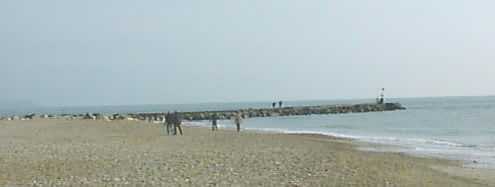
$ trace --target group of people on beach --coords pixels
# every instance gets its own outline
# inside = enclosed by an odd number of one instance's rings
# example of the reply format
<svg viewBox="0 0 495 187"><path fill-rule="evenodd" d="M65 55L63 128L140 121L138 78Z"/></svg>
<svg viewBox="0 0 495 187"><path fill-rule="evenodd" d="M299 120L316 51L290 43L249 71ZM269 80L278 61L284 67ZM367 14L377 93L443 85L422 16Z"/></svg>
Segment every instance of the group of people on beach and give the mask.
<svg viewBox="0 0 495 187"><path fill-rule="evenodd" d="M164 121L164 125L166 129L167 135L177 135L177 131L179 131L180 135L183 135L183 131L181 126L182 124L182 120L183 120L181 116L178 112L173 112L175 113L167 113L165 116ZM235 123L237 132L240 132L240 126L242 122L243 117L241 113L242 112L237 112L232 116L234 123ZM212 131L217 131L218 129L218 121L220 120L218 115L217 114L213 114L210 118L210 120L212 124Z"/></svg>
<svg viewBox="0 0 495 187"><path fill-rule="evenodd" d="M232 117L236 126L237 133L238 132L240 132L240 126L242 122L243 117L241 113L242 112L236 112L233 117ZM218 124L219 118L217 114L213 114L210 118L210 119L212 126L212 131L217 131L218 129Z"/></svg>
<svg viewBox="0 0 495 187"><path fill-rule="evenodd" d="M178 112L173 112L175 113L168 113L165 115L165 119L164 124L166 125L166 129L167 135L173 134L171 135L177 135L177 130L179 131L180 135L183 135L182 126L181 128L182 122L182 118Z"/></svg>

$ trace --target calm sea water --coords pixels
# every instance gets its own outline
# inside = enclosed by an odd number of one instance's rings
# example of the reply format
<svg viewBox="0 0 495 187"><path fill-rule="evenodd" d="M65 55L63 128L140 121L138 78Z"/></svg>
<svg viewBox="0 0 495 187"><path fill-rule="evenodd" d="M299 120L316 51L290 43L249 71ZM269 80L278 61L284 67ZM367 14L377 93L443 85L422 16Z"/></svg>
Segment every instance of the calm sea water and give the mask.
<svg viewBox="0 0 495 187"><path fill-rule="evenodd" d="M255 118L244 120L243 128L250 129L288 133L314 133L351 138L359 141L392 145L382 150L389 151L394 151L453 159L464 160L471 165L478 167L488 167L495 168L495 97L447 97L441 98L392 99L387 102L400 102L409 109L403 111L325 115L299 116L268 118ZM131 106L95 107L68 107L31 109L30 112L47 113L78 113L93 112L114 113L172 111L194 111L270 107L270 103L258 102L260 103L231 103L209 104L179 105L153 105ZM373 102L373 100L343 100L341 101L314 101L286 102L286 105L298 106L303 105L311 105ZM229 128L233 127L230 121L222 121L221 126ZM208 122L197 122L196 125L209 126ZM28 112L24 110L15 112ZM473 163L474 159L478 163Z"/></svg>

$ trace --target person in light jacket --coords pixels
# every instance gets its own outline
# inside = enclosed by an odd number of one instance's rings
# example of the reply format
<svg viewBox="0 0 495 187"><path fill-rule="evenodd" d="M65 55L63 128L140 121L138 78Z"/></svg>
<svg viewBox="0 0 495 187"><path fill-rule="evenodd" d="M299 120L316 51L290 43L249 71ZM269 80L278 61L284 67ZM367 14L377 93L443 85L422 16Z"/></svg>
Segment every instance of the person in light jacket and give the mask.
<svg viewBox="0 0 495 187"><path fill-rule="evenodd" d="M237 112L234 116L234 122L236 126L237 132L240 132L240 126L242 122L242 116L240 112Z"/></svg>

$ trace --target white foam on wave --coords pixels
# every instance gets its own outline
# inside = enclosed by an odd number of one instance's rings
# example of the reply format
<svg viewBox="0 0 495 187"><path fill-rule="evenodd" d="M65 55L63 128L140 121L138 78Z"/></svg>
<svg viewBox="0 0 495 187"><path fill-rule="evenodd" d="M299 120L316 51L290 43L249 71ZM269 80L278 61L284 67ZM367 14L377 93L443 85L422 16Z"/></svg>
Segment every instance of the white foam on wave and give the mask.
<svg viewBox="0 0 495 187"><path fill-rule="evenodd" d="M356 136L344 134L335 133L331 132L313 131L307 131L301 130L303 131L292 130L276 128L244 128L248 130L262 131L267 132L271 132L287 134L315 134L328 136L340 138L355 139L359 139L360 137L361 136Z"/></svg>
<svg viewBox="0 0 495 187"><path fill-rule="evenodd" d="M187 126L198 127L204 127L206 126L205 122L201 121L188 121L183 124Z"/></svg>
<svg viewBox="0 0 495 187"><path fill-rule="evenodd" d="M414 145L427 145L438 146L457 147L475 147L475 145L470 145L446 140L434 139L413 138L409 138L387 137L361 137L360 140L369 141L369 142L378 143L392 144L409 145L413 146Z"/></svg>
<svg viewBox="0 0 495 187"><path fill-rule="evenodd" d="M399 138L395 137L375 136L362 136L346 134L331 132L319 131L315 131L299 130L301 131L276 128L247 128L245 129L280 133L291 134L316 134L330 136L340 138L346 138L351 139L360 140L373 143L394 144L423 144L442 145L456 147L474 147L474 145L468 145L460 143L444 140L429 139L411 138Z"/></svg>
<svg viewBox="0 0 495 187"><path fill-rule="evenodd" d="M186 126L199 127L211 127L212 125L210 121L188 121L184 123ZM217 123L218 128L229 128L234 127L233 124L226 123L222 121L219 121L218 125Z"/></svg>

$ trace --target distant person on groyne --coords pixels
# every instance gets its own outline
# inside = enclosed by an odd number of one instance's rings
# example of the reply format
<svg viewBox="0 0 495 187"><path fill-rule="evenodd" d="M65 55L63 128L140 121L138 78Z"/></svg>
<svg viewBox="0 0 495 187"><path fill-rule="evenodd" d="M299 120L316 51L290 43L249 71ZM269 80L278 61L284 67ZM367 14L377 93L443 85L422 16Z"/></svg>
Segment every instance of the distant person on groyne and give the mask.
<svg viewBox="0 0 495 187"><path fill-rule="evenodd" d="M280 101L277 103L279 104L279 108L282 108L283 104L283 103L284 102Z"/></svg>
<svg viewBox="0 0 495 187"><path fill-rule="evenodd" d="M212 131L214 131L218 130L218 118L217 114L213 114L211 117L212 127Z"/></svg>
<svg viewBox="0 0 495 187"><path fill-rule="evenodd" d="M182 121L182 117L178 112L174 112L173 117L174 115L173 119L174 125L174 135L177 135L177 128L179 131L181 136L182 134L183 136L182 126L181 128Z"/></svg>
<svg viewBox="0 0 495 187"><path fill-rule="evenodd" d="M276 108L277 103L275 102L272 103L272 108Z"/></svg>
<svg viewBox="0 0 495 187"><path fill-rule="evenodd" d="M237 132L240 132L240 126L242 122L242 117L241 112L237 112L234 117L234 122L236 126Z"/></svg>

